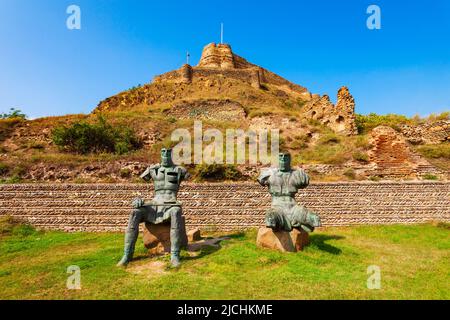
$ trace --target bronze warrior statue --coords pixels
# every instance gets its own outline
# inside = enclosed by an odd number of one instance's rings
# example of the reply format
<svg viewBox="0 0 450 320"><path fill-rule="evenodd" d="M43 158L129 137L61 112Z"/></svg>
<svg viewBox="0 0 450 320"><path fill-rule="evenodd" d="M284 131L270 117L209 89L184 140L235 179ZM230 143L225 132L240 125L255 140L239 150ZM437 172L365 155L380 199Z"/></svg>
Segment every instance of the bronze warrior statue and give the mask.
<svg viewBox="0 0 450 320"><path fill-rule="evenodd" d="M178 266L180 262L180 249L182 238L181 231L185 229L182 228L182 211L181 204L177 200L177 194L182 181L189 178L189 174L185 168L173 164L172 157L172 149L161 149L161 164L150 165L141 176L147 182L153 179L154 187L154 197L151 202L145 203L143 199L138 198L133 201L133 206L125 236L124 254L117 266L127 265L132 259L139 230L139 224L145 222L155 224L165 223L170 221L171 227L170 231L171 251L171 262L172 266Z"/></svg>
<svg viewBox="0 0 450 320"><path fill-rule="evenodd" d="M302 206L297 204L295 200L295 195L299 189L308 187L309 181L309 177L303 169L291 169L291 157L289 153L280 153L279 158L279 168L272 168L264 170L258 178L258 182L264 186L268 186L272 199L272 203L271 208L267 211L265 220L266 226L277 231L286 231L290 232L294 228L301 228L308 232L312 232L315 227L321 226L320 220L319 216Z"/></svg>

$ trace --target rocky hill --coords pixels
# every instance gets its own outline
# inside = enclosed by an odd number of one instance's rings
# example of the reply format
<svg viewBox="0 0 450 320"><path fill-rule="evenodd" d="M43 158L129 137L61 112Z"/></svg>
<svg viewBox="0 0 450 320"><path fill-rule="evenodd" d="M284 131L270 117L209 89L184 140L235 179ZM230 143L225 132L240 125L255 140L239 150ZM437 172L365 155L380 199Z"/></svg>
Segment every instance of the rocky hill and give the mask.
<svg viewBox="0 0 450 320"><path fill-rule="evenodd" d="M162 108L170 114L173 106L184 109L185 117L195 118L200 115L194 112L201 106L200 117L209 114L209 119L223 120L223 115L207 111L214 110L218 99L224 101L222 107L227 105L237 112L239 108L242 112L241 120L249 120L250 124L253 118L270 114L281 116L292 115L304 119L314 119L329 127L335 132L349 135L353 135L357 133L354 114L355 102L348 89L343 86L339 91L336 106L331 103L328 95L311 94L306 88L291 82L263 68L253 64L233 53L229 45L211 43L205 47L198 65L194 67L186 64L179 69L156 77L153 82L138 88L120 93L101 102L94 112L99 112L125 110L140 110L147 111Z"/></svg>
<svg viewBox="0 0 450 320"><path fill-rule="evenodd" d="M229 45L211 43L204 48L198 66L183 65L178 69L158 76L150 83L127 90L101 101L91 114L44 118L31 121L16 119L0 120L0 181L50 181L107 182L134 180L147 163L157 161L159 148L170 143L170 132L179 127L192 129L193 120L202 120L205 127L254 129L263 128L281 128L282 148L294 154L294 164L303 165L316 180L413 179L447 179L449 174L450 152L450 122L447 114L437 119L412 119L400 116L362 116L355 114L355 101L347 87L343 86L337 91L337 104L333 104L328 96L311 93L304 87L293 83L270 71L254 64L235 54ZM64 152L55 146L52 134L55 128L81 122L94 123L98 115L102 115L111 125L129 128L135 131L142 142L142 149L121 155L105 154L86 154L82 155ZM253 179L259 167L242 165L235 168L240 172L239 179ZM227 179L227 174L216 179Z"/></svg>

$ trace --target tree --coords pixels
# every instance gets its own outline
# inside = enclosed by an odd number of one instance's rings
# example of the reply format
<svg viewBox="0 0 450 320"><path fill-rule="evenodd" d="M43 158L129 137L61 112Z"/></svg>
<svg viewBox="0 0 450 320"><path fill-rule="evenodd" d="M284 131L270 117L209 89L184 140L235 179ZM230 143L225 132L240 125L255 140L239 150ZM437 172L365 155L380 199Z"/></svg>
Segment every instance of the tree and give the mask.
<svg viewBox="0 0 450 320"><path fill-rule="evenodd" d="M20 109L10 108L10 109L9 113L1 113L0 115L0 119L8 119L17 118L26 119L27 117Z"/></svg>

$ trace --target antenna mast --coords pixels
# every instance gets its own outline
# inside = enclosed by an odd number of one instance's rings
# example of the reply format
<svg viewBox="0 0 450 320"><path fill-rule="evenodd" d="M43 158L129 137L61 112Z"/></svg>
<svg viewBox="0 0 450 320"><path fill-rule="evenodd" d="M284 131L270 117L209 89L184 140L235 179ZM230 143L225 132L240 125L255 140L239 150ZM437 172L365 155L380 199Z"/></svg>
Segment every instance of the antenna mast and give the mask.
<svg viewBox="0 0 450 320"><path fill-rule="evenodd" d="M190 55L189 51L187 51L186 56L186 63L189 64L189 61Z"/></svg>
<svg viewBox="0 0 450 320"><path fill-rule="evenodd" d="M224 30L224 25L225 24L221 23L221 44L223 44L223 40Z"/></svg>

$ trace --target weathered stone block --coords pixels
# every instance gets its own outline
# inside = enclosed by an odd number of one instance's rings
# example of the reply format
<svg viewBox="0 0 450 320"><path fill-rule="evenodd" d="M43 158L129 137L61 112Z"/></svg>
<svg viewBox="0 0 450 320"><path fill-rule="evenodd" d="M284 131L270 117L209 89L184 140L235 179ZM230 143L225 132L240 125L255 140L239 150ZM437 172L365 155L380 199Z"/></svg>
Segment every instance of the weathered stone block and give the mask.
<svg viewBox="0 0 450 320"><path fill-rule="evenodd" d="M200 229L198 228L197 228L190 230L187 234L188 242L193 242L198 241L202 239Z"/></svg>
<svg viewBox="0 0 450 320"><path fill-rule="evenodd" d="M300 230L295 229L291 232L283 231L273 231L271 228L263 227L259 229L257 237L257 245L261 247L277 250L284 252L293 252L302 251L309 242L309 237L307 232Z"/></svg>
<svg viewBox="0 0 450 320"><path fill-rule="evenodd" d="M296 251L302 251L308 244L309 246L309 234L305 231L301 229L300 230L296 229L294 229L290 232L290 236L295 247Z"/></svg>
<svg viewBox="0 0 450 320"><path fill-rule="evenodd" d="M143 239L144 245L148 250L149 254L156 255L160 254L169 253L171 248L170 235L170 230L171 228L170 223L158 224L153 224L145 223L143 234ZM182 242L181 246L186 248L188 241L185 226L185 220L182 216L182 226L183 226L181 231L182 235Z"/></svg>

